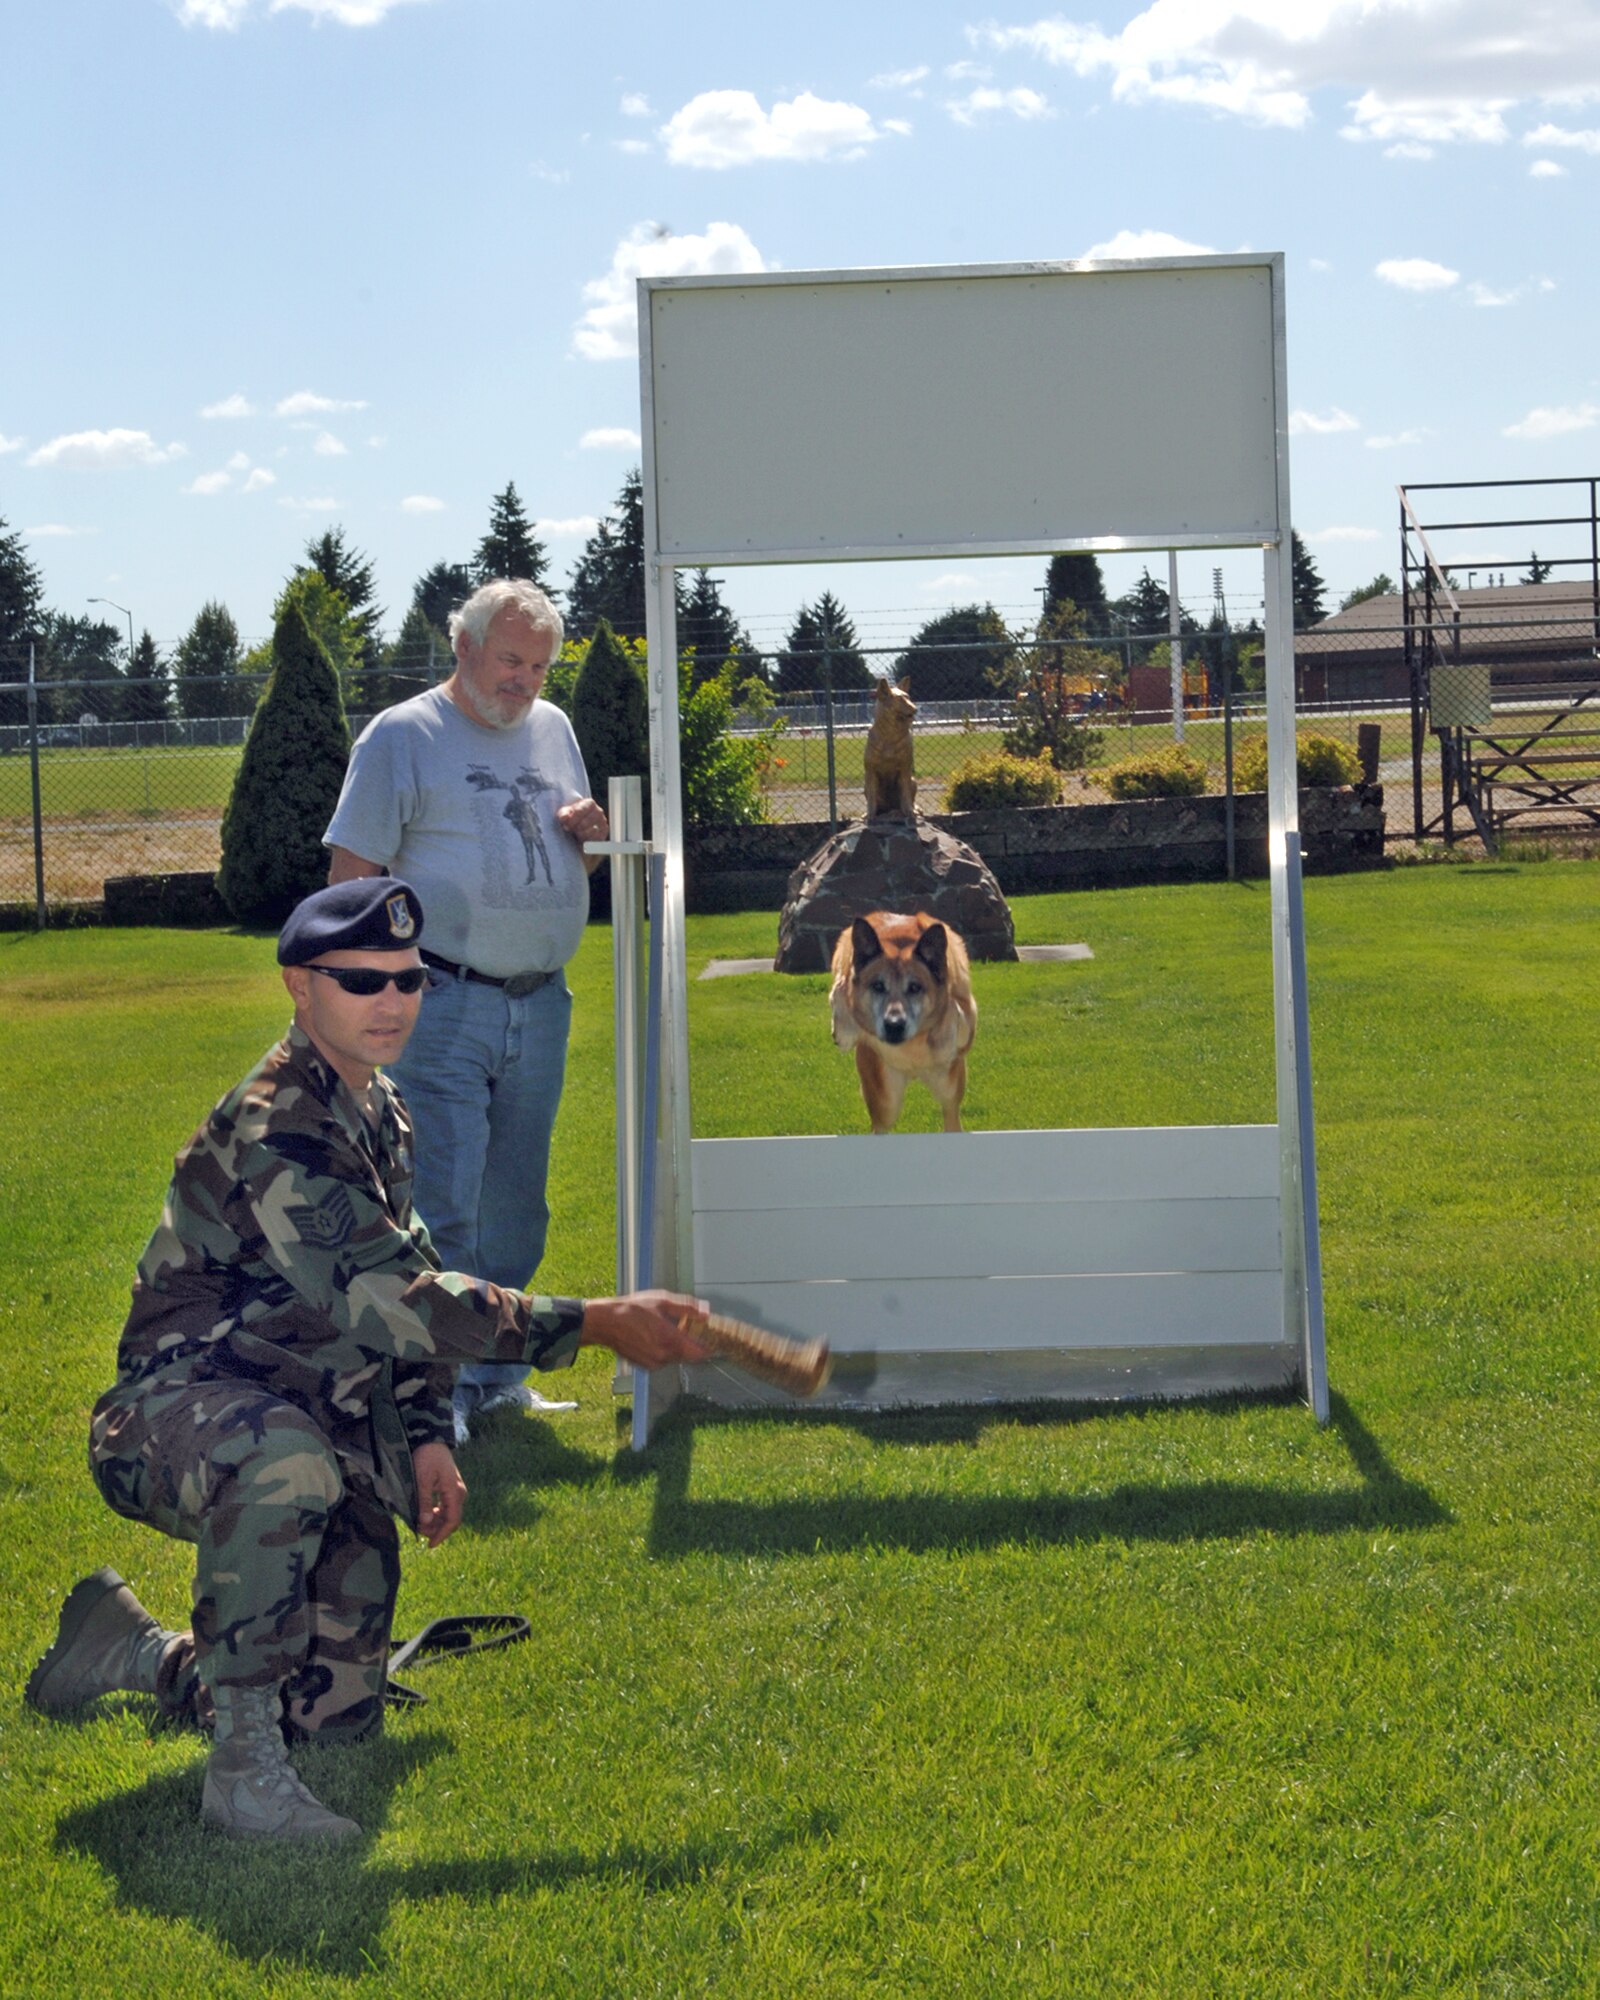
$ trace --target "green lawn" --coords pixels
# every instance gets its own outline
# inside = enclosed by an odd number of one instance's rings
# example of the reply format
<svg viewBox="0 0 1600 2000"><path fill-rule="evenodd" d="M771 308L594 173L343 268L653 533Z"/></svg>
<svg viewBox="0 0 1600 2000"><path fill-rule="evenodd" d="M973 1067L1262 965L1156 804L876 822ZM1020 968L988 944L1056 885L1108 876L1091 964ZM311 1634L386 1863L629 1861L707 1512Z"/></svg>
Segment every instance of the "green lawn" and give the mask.
<svg viewBox="0 0 1600 2000"><path fill-rule="evenodd" d="M433 1702L394 1721L380 1747L307 1760L312 1786L370 1830L351 1857L249 1852L199 1832L200 1744L148 1734L144 1710L51 1724L20 1707L22 1681L74 1576L112 1561L169 1620L187 1603L186 1551L105 1511L84 1474L84 1430L175 1145L282 1025L269 939L113 931L0 937L0 1209L8 1252L0 1452L5 1639L0 1994L149 1995L861 1995L1579 1996L1600 1991L1600 1508L1600 1190L1593 1137L1600 872L1592 862L1425 868L1309 883L1307 922L1334 1423L1321 1432L1301 1405L1243 1401L1123 1412L1037 1408L845 1419L675 1418L642 1460L627 1451L604 1364L585 1356L572 1415L508 1422L464 1453L471 1522L441 1551L409 1553L398 1630L461 1609L526 1611L532 1643L419 1673ZM1019 900L1022 939L1088 941L1092 962L977 969L982 1020L968 1108L975 1126L1253 1119L1270 1113L1266 887L1203 886ZM754 975L692 986L697 1129L708 1132L861 1129L849 1062L827 1043L825 981ZM606 1289L612 1276L609 945L595 930L574 967L578 1025L554 1175L553 1290ZM693 921L690 965L772 949L769 915Z"/></svg>

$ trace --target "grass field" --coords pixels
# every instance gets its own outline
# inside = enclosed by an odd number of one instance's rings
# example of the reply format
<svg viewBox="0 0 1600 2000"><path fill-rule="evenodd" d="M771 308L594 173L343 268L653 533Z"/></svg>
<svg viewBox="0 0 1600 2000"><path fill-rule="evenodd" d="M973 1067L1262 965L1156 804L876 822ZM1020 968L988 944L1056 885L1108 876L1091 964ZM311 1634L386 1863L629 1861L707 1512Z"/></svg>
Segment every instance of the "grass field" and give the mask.
<svg viewBox="0 0 1600 2000"><path fill-rule="evenodd" d="M369 1830L347 1858L241 1851L198 1831L199 1743L149 1732L143 1708L53 1724L21 1708L21 1686L73 1576L111 1561L167 1619L184 1615L186 1551L105 1511L84 1474L84 1432L175 1145L282 1026L269 939L107 931L0 937L0 1213L7 1253L0 1456L4 1596L0 1992L19 1995L739 1995L1588 1995L1600 1991L1600 1508L1600 1186L1592 1140L1600 873L1593 862L1407 869L1306 885L1333 1424L1271 1401L1103 1411L1032 1407L843 1419L673 1418L643 1459L628 1452L603 1363L584 1357L571 1415L507 1421L463 1454L471 1519L441 1551L408 1553L398 1631L452 1610L525 1610L532 1643L424 1672L431 1705L396 1718L380 1746L306 1759L314 1789ZM969 1108L975 1126L1236 1120L1270 1113L1266 888L1203 886L1018 901L1019 937L1089 942L1089 963L978 969L982 1027ZM697 1127L706 1132L860 1129L848 1062L827 1044L823 980L753 975L691 986ZM553 1290L605 1290L612 1273L609 948L597 929L573 966L578 1022L554 1177ZM691 965L771 950L770 916L692 922Z"/></svg>

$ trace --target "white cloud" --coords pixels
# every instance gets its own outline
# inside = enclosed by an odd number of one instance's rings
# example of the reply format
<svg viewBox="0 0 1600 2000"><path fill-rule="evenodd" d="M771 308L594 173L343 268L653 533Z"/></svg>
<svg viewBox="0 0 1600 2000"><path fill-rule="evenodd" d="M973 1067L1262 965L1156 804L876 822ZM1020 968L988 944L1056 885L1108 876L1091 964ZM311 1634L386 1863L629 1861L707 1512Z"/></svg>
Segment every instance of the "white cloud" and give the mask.
<svg viewBox="0 0 1600 2000"><path fill-rule="evenodd" d="M1530 163L1529 176L1535 178L1548 179L1568 177L1569 169L1554 161L1542 159Z"/></svg>
<svg viewBox="0 0 1600 2000"><path fill-rule="evenodd" d="M1372 435L1363 440L1368 449L1384 449L1413 446L1425 440L1429 433L1424 428L1411 428L1396 434Z"/></svg>
<svg viewBox="0 0 1600 2000"><path fill-rule="evenodd" d="M1346 411L1336 406L1325 416L1301 408L1291 411L1287 429L1290 435L1328 435L1360 429L1359 421Z"/></svg>
<svg viewBox="0 0 1600 2000"><path fill-rule="evenodd" d="M1474 304L1480 307L1499 307L1513 303L1521 293L1521 287L1498 291L1481 281L1474 280L1467 288Z"/></svg>
<svg viewBox="0 0 1600 2000"><path fill-rule="evenodd" d="M618 152L628 156L639 156L649 154L653 149L651 143L645 140L629 138L614 142Z"/></svg>
<svg viewBox="0 0 1600 2000"><path fill-rule="evenodd" d="M1435 158L1435 148L1431 145L1415 140L1404 140L1391 145L1385 149L1385 157L1393 159L1405 159L1421 161L1427 161Z"/></svg>
<svg viewBox="0 0 1600 2000"><path fill-rule="evenodd" d="M568 184L572 178L570 170L553 168L543 161L535 161L530 165L529 172L536 178L549 184L558 186Z"/></svg>
<svg viewBox="0 0 1600 2000"><path fill-rule="evenodd" d="M580 515L575 517L561 518L539 518L533 523L534 533L544 540L577 539L586 540L596 532L599 524L597 517L590 515Z"/></svg>
<svg viewBox="0 0 1600 2000"><path fill-rule="evenodd" d="M987 81L991 79L993 72L988 66L965 60L950 63L944 67L943 74L948 81Z"/></svg>
<svg viewBox="0 0 1600 2000"><path fill-rule="evenodd" d="M1025 86L1004 90L989 86L978 86L963 99L948 101L945 108L955 123L972 126L981 118L998 113L1008 114L1024 121L1030 121L1054 115L1047 100L1039 93Z"/></svg>
<svg viewBox="0 0 1600 2000"><path fill-rule="evenodd" d="M1214 254L1210 247L1192 243L1160 230L1135 231L1123 229L1110 239L1092 246L1082 254L1084 261L1116 261Z"/></svg>
<svg viewBox="0 0 1600 2000"><path fill-rule="evenodd" d="M230 458L228 462L228 469L232 471L247 471L251 463L248 455L242 451L237 451Z"/></svg>
<svg viewBox="0 0 1600 2000"><path fill-rule="evenodd" d="M908 137L912 134L913 126L909 121L898 118L887 118L882 121L882 131L901 137Z"/></svg>
<svg viewBox="0 0 1600 2000"><path fill-rule="evenodd" d="M348 455L348 447L336 436L325 430L318 435L312 448L315 455L333 457Z"/></svg>
<svg viewBox="0 0 1600 2000"><path fill-rule="evenodd" d="M21 438L9 438L0 432L0 455L4 455L21 449L25 440Z"/></svg>
<svg viewBox="0 0 1600 2000"><path fill-rule="evenodd" d="M306 389L284 397L275 407L276 415L283 418L301 418L317 415L364 410L368 407L367 401L331 398Z"/></svg>
<svg viewBox="0 0 1600 2000"><path fill-rule="evenodd" d="M1524 135L1523 144L1530 147L1580 150L1593 155L1600 155L1600 130L1590 129L1573 130L1546 123Z"/></svg>
<svg viewBox="0 0 1600 2000"><path fill-rule="evenodd" d="M198 474L183 491L189 494L208 496L224 491L232 485L232 474L226 470L219 470L208 473Z"/></svg>
<svg viewBox="0 0 1600 2000"><path fill-rule="evenodd" d="M1325 92L1347 111L1346 137L1390 143L1501 143L1508 137L1504 114L1522 102L1578 102L1600 96L1600 16L1590 0L1546 0L1512 10L1501 0L1152 0L1114 32L1057 16L1022 25L969 27L969 39L979 48L1027 54L1090 80L1106 79L1115 102L1190 104L1256 123L1292 129L1310 122L1315 97Z"/></svg>
<svg viewBox="0 0 1600 2000"><path fill-rule="evenodd" d="M660 132L671 164L716 170L770 160L815 162L859 159L880 135L868 111L847 102L823 100L806 91L765 111L753 93L739 89L702 92L674 114Z"/></svg>
<svg viewBox="0 0 1600 2000"><path fill-rule="evenodd" d="M53 522L25 528L22 531L25 537L32 539L63 538L72 538L94 534L97 530Z"/></svg>
<svg viewBox="0 0 1600 2000"><path fill-rule="evenodd" d="M251 469L242 489L243 494L249 494L263 490L276 484L276 475L264 466Z"/></svg>
<svg viewBox="0 0 1600 2000"><path fill-rule="evenodd" d="M404 497L400 503L401 511L416 515L441 512L445 510L445 502L436 496L425 494L414 494Z"/></svg>
<svg viewBox="0 0 1600 2000"><path fill-rule="evenodd" d="M242 393L236 393L201 409L200 416L207 420L245 418L255 414L255 408Z"/></svg>
<svg viewBox="0 0 1600 2000"><path fill-rule="evenodd" d="M1586 402L1575 406L1549 406L1535 407L1522 419L1504 428L1503 435L1523 440L1538 441L1592 428L1600 421L1600 404Z"/></svg>
<svg viewBox="0 0 1600 2000"><path fill-rule="evenodd" d="M980 583L976 576L962 572L944 572L924 581L919 586L923 594L950 598L979 589Z"/></svg>
<svg viewBox="0 0 1600 2000"><path fill-rule="evenodd" d="M35 450L26 461L30 467L78 470L99 470L163 464L188 455L185 445L176 442L159 448L147 432L119 428L110 430L91 430L60 436Z"/></svg>
<svg viewBox="0 0 1600 2000"><path fill-rule="evenodd" d="M200 26L213 29L228 30L237 29L248 10L252 0L181 0L178 10L178 17L183 26Z"/></svg>
<svg viewBox="0 0 1600 2000"><path fill-rule="evenodd" d="M880 73L868 79L870 88L893 90L911 90L930 75L929 65L923 64L899 70Z"/></svg>
<svg viewBox="0 0 1600 2000"><path fill-rule="evenodd" d="M298 11L310 14L315 22L326 20L350 27L364 27L380 24L397 5L407 4L407 0L267 0L266 11L270 14ZM220 30L236 30L251 12L253 0L178 0L177 13L181 24Z"/></svg>
<svg viewBox="0 0 1600 2000"><path fill-rule="evenodd" d="M1426 292L1451 288L1458 282L1460 274L1436 262L1420 258L1382 260L1375 267L1375 275L1385 282L1404 290Z"/></svg>
<svg viewBox="0 0 1600 2000"><path fill-rule="evenodd" d="M1308 539L1318 542L1365 542L1379 539L1379 530L1368 527L1342 525L1328 527L1311 535Z"/></svg>
<svg viewBox="0 0 1600 2000"><path fill-rule="evenodd" d="M616 449L638 451L641 445L640 433L630 428L624 427L598 427L586 431L579 440L579 449L598 450Z"/></svg>
<svg viewBox="0 0 1600 2000"><path fill-rule="evenodd" d="M609 272L583 286L586 309L574 328L573 348L580 357L591 360L626 358L637 353L636 299L635 284L638 277L753 273L765 270L765 261L743 229L732 223L712 222L703 234L674 235L669 229L641 223L616 247Z"/></svg>
<svg viewBox="0 0 1600 2000"><path fill-rule="evenodd" d="M629 117L641 118L653 115L648 99L643 93L634 92L623 95L619 108L622 115Z"/></svg>

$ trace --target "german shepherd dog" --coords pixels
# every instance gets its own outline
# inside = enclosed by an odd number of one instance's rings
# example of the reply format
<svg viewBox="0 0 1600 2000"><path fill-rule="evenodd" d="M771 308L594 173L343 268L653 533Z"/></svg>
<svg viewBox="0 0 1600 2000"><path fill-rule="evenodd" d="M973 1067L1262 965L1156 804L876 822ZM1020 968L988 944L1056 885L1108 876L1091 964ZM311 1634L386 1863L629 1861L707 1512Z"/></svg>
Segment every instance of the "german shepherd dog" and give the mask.
<svg viewBox="0 0 1600 2000"><path fill-rule="evenodd" d="M924 1082L942 1108L944 1131L961 1131L960 1108L966 1085L966 1056L975 1036L977 1008L972 992L966 947L958 934L927 914L874 913L857 919L840 934L832 959L833 981L830 997L833 1039L841 1048L852 1049L873 1134L891 1133L900 1117L907 1082L914 1077Z"/></svg>

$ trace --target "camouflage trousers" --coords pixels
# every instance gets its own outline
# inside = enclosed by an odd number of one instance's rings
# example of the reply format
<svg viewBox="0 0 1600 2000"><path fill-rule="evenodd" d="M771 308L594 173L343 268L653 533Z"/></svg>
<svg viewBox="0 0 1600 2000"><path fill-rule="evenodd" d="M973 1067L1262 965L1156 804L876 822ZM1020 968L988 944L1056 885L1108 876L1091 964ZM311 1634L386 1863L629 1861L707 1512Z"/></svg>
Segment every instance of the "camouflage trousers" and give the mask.
<svg viewBox="0 0 1600 2000"><path fill-rule="evenodd" d="M400 1572L398 1535L393 1517L364 1482L343 1465L315 1420L297 1407L245 1384L215 1383L163 1394L148 1413L136 1397L96 1411L90 1470L112 1509L196 1546L192 1633L195 1668L204 1687L284 1684L287 1734L324 1741L354 1741L381 1726L387 1657Z"/></svg>

